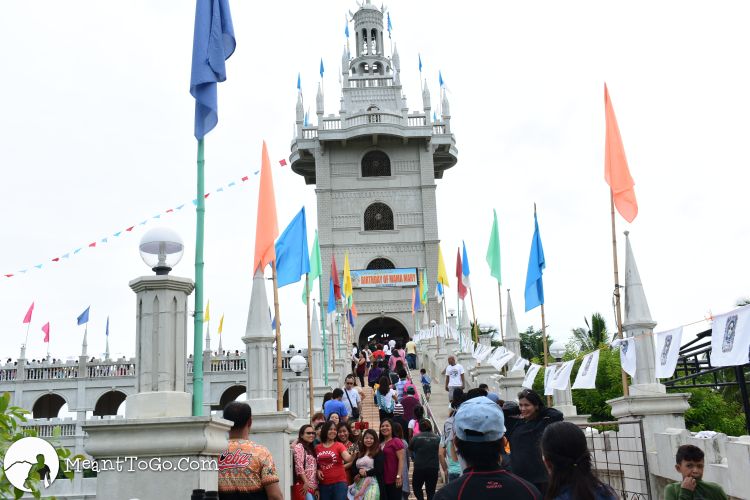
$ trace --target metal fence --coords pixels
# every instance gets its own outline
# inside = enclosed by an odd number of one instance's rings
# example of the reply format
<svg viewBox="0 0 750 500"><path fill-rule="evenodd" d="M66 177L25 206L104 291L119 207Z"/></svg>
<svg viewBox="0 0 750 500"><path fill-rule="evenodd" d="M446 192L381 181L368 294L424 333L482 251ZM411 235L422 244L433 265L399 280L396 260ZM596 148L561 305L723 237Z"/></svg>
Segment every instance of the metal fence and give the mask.
<svg viewBox="0 0 750 500"><path fill-rule="evenodd" d="M628 421L598 422L579 424L586 434L589 450L592 456L593 466L600 480L612 487L623 500L650 500L652 496L642 423L641 419Z"/></svg>

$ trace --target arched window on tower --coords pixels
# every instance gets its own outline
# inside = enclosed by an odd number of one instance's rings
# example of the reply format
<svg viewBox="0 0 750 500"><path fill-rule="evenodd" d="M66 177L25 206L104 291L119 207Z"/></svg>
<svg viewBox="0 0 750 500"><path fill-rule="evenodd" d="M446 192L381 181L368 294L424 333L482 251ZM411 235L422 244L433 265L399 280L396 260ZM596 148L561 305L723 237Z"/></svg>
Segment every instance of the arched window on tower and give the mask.
<svg viewBox="0 0 750 500"><path fill-rule="evenodd" d="M360 55L367 55L368 51L368 42L367 29L363 29L362 32L362 50Z"/></svg>
<svg viewBox="0 0 750 500"><path fill-rule="evenodd" d="M383 151L377 150L373 150L364 155L361 163L362 169L362 177L375 177L390 176L391 172L390 159ZM377 112L377 106L374 110L367 109L369 111Z"/></svg>
<svg viewBox="0 0 750 500"><path fill-rule="evenodd" d="M370 262L367 266L366 270L376 270L391 269L395 269L395 265L388 259L384 258L376 258Z"/></svg>
<svg viewBox="0 0 750 500"><path fill-rule="evenodd" d="M376 54L378 53L377 46L377 30L372 28L371 33L371 39L370 37L371 43L371 54Z"/></svg>
<svg viewBox="0 0 750 500"><path fill-rule="evenodd" d="M364 214L364 230L367 231L394 230L394 220L392 210L385 203L376 202L367 207Z"/></svg>

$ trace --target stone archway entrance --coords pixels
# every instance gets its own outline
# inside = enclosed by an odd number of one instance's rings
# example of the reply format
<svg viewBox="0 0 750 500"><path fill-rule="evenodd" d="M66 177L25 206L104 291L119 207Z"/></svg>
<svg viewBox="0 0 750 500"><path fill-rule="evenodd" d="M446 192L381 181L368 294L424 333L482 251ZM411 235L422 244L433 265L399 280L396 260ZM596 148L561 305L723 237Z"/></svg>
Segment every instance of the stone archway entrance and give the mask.
<svg viewBox="0 0 750 500"><path fill-rule="evenodd" d="M395 319L390 317L385 316L373 319L366 324L362 329L359 336L359 345L363 346L369 342L382 343L392 339L404 345L410 338L409 333L402 323Z"/></svg>

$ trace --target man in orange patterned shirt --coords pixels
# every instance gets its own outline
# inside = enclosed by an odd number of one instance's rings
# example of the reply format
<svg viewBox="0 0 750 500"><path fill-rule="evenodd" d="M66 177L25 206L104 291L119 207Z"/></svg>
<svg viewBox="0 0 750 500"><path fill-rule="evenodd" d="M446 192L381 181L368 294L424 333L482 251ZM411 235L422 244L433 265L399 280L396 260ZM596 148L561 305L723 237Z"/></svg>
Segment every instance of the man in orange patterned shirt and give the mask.
<svg viewBox="0 0 750 500"><path fill-rule="evenodd" d="M272 457L268 449L249 440L249 431L252 423L251 408L247 403L231 402L223 409L223 418L232 421L234 424L229 433L229 444L227 449L220 455L218 464L219 474L218 483L220 500L283 500L283 495L279 486L279 477Z"/></svg>

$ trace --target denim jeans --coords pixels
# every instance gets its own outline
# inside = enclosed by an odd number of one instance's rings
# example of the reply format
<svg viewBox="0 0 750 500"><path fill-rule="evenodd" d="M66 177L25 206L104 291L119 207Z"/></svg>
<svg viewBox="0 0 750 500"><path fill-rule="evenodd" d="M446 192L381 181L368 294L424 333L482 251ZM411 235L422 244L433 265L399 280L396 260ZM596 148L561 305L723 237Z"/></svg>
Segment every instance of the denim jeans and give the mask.
<svg viewBox="0 0 750 500"><path fill-rule="evenodd" d="M347 500L347 482L338 482L332 484L326 485L320 484L319 487L320 496L320 500Z"/></svg>

